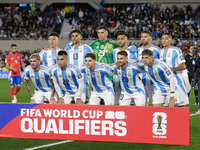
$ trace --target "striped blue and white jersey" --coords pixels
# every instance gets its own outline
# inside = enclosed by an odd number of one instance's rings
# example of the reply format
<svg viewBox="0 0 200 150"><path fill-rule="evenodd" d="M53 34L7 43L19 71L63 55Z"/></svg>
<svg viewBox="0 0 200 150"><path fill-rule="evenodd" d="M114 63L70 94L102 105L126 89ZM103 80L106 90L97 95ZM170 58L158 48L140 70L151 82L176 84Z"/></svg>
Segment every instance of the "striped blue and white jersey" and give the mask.
<svg viewBox="0 0 200 150"><path fill-rule="evenodd" d="M33 87L34 86L36 91L48 92L52 90L52 86L51 73L50 68L46 67L47 66L40 65L40 67L39 71L34 71L31 67L30 65L26 67L24 71L25 73L25 80L29 80L33 83Z"/></svg>
<svg viewBox="0 0 200 150"><path fill-rule="evenodd" d="M186 62L182 53L181 49L177 47L171 46L170 48L166 50L162 49L161 48L160 55L160 59L166 62L167 64L170 68L174 68L180 66L181 63L185 63Z"/></svg>
<svg viewBox="0 0 200 150"><path fill-rule="evenodd" d="M52 77L54 84L55 89L60 99L61 96L62 98L62 94L77 96L75 97L80 98L83 91L84 86L83 83L83 78L81 73L79 69L74 65L68 63L67 66L68 67L64 70L61 69L57 64L52 67L51 72Z"/></svg>
<svg viewBox="0 0 200 150"><path fill-rule="evenodd" d="M141 68L145 70L145 71L153 82L154 84L154 91L161 91L161 93L166 93L170 91L175 91L175 87L177 84L175 77L170 69L165 62L158 59L154 59L154 63L152 67L146 66L145 66L141 60L138 64ZM174 83L171 85L170 86L170 80L174 81L172 82L171 83Z"/></svg>
<svg viewBox="0 0 200 150"><path fill-rule="evenodd" d="M129 94L139 93L143 93L145 96L144 87L144 86L141 80L139 79L138 74L144 72L141 68L142 67L140 67L135 63L128 62L128 66L124 69L120 68L121 69L117 69L115 65L114 70L115 74L117 74L119 78L121 87L122 89L122 93Z"/></svg>
<svg viewBox="0 0 200 150"><path fill-rule="evenodd" d="M92 48L89 46L85 44L81 44L80 46L76 47L77 46L72 46L71 49L67 50L66 49L68 56L68 61L69 63L74 65L78 67L79 68L81 68L84 63L85 65L85 55L88 53L92 53L94 52Z"/></svg>
<svg viewBox="0 0 200 150"><path fill-rule="evenodd" d="M64 50L66 51L70 50L73 46L73 44L70 40L70 42L68 42Z"/></svg>
<svg viewBox="0 0 200 150"><path fill-rule="evenodd" d="M59 48L58 48L54 51L53 51L48 48L48 50L43 50L39 53L41 62L42 62L42 64L48 67L52 67L53 65L57 64L57 55L60 50L63 50Z"/></svg>
<svg viewBox="0 0 200 150"><path fill-rule="evenodd" d="M162 49L160 52L160 59L164 61L170 68L174 68L180 66L181 63L185 63L186 62L182 53L181 49L177 47L171 46L170 48L166 50ZM186 97L187 95L188 97L186 90L186 88L183 82L183 78L182 71L172 71L174 74L177 80L178 84L184 92Z"/></svg>
<svg viewBox="0 0 200 150"><path fill-rule="evenodd" d="M92 88L92 91L95 91L99 93L107 92L109 91L113 93L114 96L114 93L113 86L112 82L109 77L110 76L114 75L114 71L113 70L110 66L110 65L104 63L96 62L96 68L93 70L88 69L85 65L83 65L81 71L86 75L88 79L91 84Z"/></svg>
<svg viewBox="0 0 200 150"><path fill-rule="evenodd" d="M137 50L136 46L132 45L133 46L129 46L125 51L126 51L128 55L128 59L131 60L131 59L136 60L137 60ZM113 57L114 63L117 62L117 54L120 50L119 46L117 49L116 47L113 51Z"/></svg>
<svg viewBox="0 0 200 150"><path fill-rule="evenodd" d="M160 48L152 44L151 44L149 48L148 49L152 51L153 51L153 57L154 59L159 58L159 56ZM151 81L147 75L146 73L142 73L144 74L140 74L140 76L144 85L144 86L153 85L153 81L152 83ZM140 61L142 60L142 53L144 49L144 47L142 46L138 48L138 55L137 60Z"/></svg>
<svg viewBox="0 0 200 150"><path fill-rule="evenodd" d="M147 48L153 52L153 57L154 59L159 58L160 48L152 44L151 44L149 48ZM142 59L142 53L144 49L144 47L142 46L138 48L137 59L139 61L143 60Z"/></svg>

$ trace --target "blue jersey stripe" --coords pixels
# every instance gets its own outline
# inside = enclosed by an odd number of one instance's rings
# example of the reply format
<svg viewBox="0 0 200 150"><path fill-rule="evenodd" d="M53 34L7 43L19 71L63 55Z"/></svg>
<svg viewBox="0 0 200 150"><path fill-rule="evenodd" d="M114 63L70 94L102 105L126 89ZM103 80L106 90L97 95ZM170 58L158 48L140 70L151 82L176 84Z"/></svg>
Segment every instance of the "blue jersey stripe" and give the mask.
<svg viewBox="0 0 200 150"><path fill-rule="evenodd" d="M67 77L66 70L61 70L62 73L63 83L67 91L71 94L76 94L71 88L70 83L69 85L69 81Z"/></svg>

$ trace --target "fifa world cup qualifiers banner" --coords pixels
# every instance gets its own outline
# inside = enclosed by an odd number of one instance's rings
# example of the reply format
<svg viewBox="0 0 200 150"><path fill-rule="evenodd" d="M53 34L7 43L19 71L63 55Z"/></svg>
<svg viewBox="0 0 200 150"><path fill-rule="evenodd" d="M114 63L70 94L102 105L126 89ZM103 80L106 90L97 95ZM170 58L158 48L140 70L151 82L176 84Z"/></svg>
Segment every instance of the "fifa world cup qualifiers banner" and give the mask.
<svg viewBox="0 0 200 150"><path fill-rule="evenodd" d="M73 140L103 141L123 142L144 143L169 144L178 145L189 145L189 108L172 108L158 107L126 106L103 106L81 105L41 104L0 104L0 137L23 138L50 139Z"/></svg>

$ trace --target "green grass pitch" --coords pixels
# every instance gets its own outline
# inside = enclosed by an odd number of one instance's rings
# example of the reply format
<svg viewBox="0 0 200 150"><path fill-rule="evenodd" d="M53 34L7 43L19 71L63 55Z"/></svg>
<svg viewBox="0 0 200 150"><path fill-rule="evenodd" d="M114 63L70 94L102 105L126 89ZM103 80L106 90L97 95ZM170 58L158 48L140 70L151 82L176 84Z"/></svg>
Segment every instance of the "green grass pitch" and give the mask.
<svg viewBox="0 0 200 150"><path fill-rule="evenodd" d="M190 145L188 146L167 145L151 144L126 143L112 142L102 142L80 141L76 141L72 142L44 148L40 148L42 149L51 150L59 150L63 149L72 150L94 150L92 149L99 150L126 150L124 149L131 150L147 150L145 149L152 150L199 150L200 148L200 115L196 115L194 116L190 116ZM24 139L4 138L0 138L0 150L19 150L28 148L32 148L38 146L44 145L52 143L58 142L61 140L28 139ZM0 102L3 103L7 102L11 102L10 92L8 79L0 79ZM23 82L22 88L20 92L18 93L17 98L19 103L29 103L30 99L30 97L26 88L25 82ZM198 106L194 105L195 104L195 100L194 95L192 89L190 96L190 103L191 104L186 107L190 107L190 114L194 114L198 109Z"/></svg>

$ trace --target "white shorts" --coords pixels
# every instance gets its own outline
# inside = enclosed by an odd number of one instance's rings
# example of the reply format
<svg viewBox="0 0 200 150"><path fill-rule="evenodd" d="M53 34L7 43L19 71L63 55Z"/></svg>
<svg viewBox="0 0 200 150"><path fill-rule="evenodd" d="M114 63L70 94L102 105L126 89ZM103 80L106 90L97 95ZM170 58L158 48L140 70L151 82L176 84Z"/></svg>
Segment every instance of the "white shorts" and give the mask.
<svg viewBox="0 0 200 150"><path fill-rule="evenodd" d="M91 91L91 95L89 100L89 104L92 105L99 105L102 98L104 101L105 105L114 105L115 96L114 95L112 92L107 92L99 93L95 91Z"/></svg>
<svg viewBox="0 0 200 150"><path fill-rule="evenodd" d="M51 91L47 92L37 91L35 91L33 97L37 104L38 103L43 103L44 100L49 102L51 95ZM57 101L57 96L55 93L54 97Z"/></svg>
<svg viewBox="0 0 200 150"><path fill-rule="evenodd" d="M66 95L62 98L64 99L64 103L67 104L71 104L71 103L74 99L75 104L77 99L76 95ZM81 96L82 101L85 103L85 94L84 92Z"/></svg>
<svg viewBox="0 0 200 150"><path fill-rule="evenodd" d="M163 104L163 106L168 106L169 105L170 95L170 91L166 93L162 93L161 91L155 91L153 95L153 99L152 104ZM178 91L175 91L175 98L176 102L174 103L178 103L179 102Z"/></svg>
<svg viewBox="0 0 200 150"><path fill-rule="evenodd" d="M134 104L137 106L145 106L145 95L143 93L131 94L122 93L119 100L119 105L131 105L132 101L134 101Z"/></svg>
<svg viewBox="0 0 200 150"><path fill-rule="evenodd" d="M188 95L185 91L184 93L183 86L182 89L180 85L177 86L178 88L179 104L178 102L177 106L183 106L189 104L189 100Z"/></svg>

